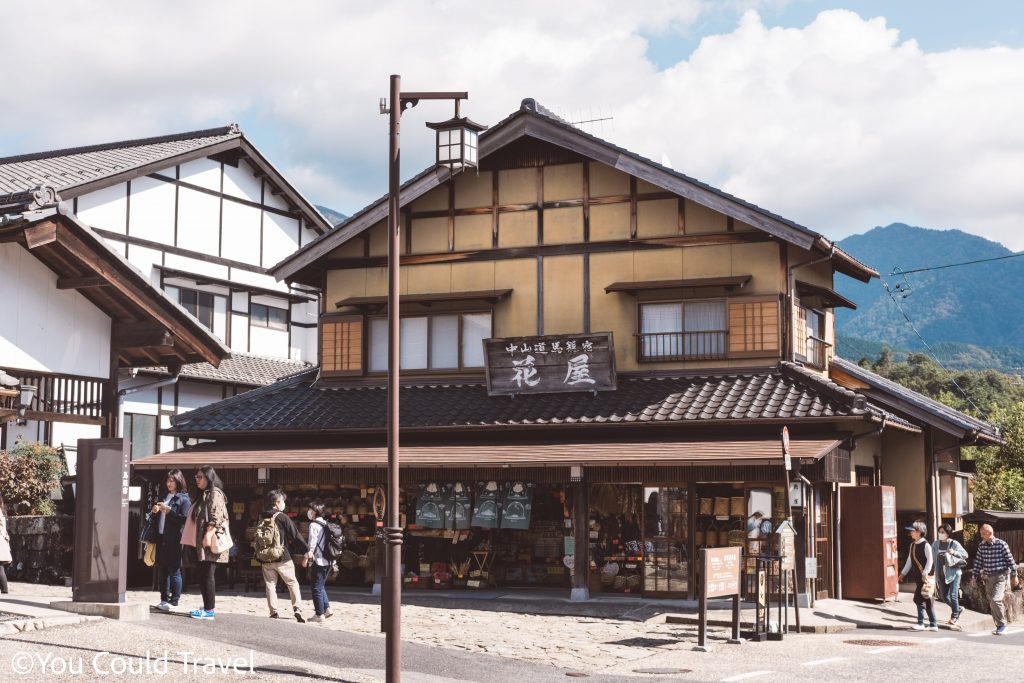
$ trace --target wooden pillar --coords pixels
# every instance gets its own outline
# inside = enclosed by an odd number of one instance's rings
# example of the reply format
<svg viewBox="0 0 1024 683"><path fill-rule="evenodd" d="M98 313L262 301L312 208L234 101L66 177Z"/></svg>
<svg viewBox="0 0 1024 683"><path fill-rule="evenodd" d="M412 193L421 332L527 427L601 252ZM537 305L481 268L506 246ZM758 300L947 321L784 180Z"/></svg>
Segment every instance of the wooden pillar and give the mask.
<svg viewBox="0 0 1024 683"><path fill-rule="evenodd" d="M113 326L112 324L108 378L103 387L101 399L103 423L101 429L101 438L117 438L119 427L118 375L119 361L116 345L117 341L113 335Z"/></svg>
<svg viewBox="0 0 1024 683"><path fill-rule="evenodd" d="M924 433L925 482L926 522L929 528L928 532L929 538L934 538L935 531L938 523L938 507L936 499L936 480L934 429L926 425Z"/></svg>
<svg viewBox="0 0 1024 683"><path fill-rule="evenodd" d="M573 522L575 555L572 579L572 589L570 597L572 601L584 601L589 599L589 519L588 486L582 475L579 480L574 483L574 518Z"/></svg>

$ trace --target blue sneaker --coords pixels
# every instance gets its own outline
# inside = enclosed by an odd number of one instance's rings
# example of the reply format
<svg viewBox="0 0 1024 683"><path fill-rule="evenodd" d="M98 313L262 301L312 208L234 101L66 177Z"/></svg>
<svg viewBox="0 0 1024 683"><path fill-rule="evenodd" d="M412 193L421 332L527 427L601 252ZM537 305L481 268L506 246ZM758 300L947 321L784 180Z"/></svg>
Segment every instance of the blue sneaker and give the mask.
<svg viewBox="0 0 1024 683"><path fill-rule="evenodd" d="M999 625L993 632L994 635L1004 635L1006 631L1006 626L1004 625Z"/></svg>
<svg viewBox="0 0 1024 683"><path fill-rule="evenodd" d="M204 609L198 609L190 613L190 616L197 619L212 620L215 618L215 611L208 611Z"/></svg>

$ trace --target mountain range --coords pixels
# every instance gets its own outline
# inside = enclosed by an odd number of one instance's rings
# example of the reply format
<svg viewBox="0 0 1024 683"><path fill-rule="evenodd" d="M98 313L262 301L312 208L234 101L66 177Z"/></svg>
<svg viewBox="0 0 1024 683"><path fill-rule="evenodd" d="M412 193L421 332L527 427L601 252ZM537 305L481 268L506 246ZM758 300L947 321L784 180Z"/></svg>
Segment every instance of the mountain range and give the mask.
<svg viewBox="0 0 1024 683"><path fill-rule="evenodd" d="M858 304L857 310L836 309L837 352L848 358L875 357L884 344L904 353L931 347L937 360L951 367L968 368L995 367L1009 372L1024 366L1024 258L1013 258L941 268L936 267L1007 256L1014 252L996 242L958 230L935 230L896 223L843 239L837 244L850 254L877 269L882 277L865 284L842 276L836 280L836 290Z"/></svg>

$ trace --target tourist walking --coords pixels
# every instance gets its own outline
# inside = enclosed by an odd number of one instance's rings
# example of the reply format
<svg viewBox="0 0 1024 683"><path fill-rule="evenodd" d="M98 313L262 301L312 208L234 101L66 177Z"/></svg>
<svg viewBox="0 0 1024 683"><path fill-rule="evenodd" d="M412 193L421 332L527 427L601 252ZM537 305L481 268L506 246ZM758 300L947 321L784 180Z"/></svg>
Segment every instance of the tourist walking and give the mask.
<svg viewBox="0 0 1024 683"><path fill-rule="evenodd" d="M983 524L978 531L981 539L978 545L972 568L971 584L974 585L978 577L981 577L996 629L992 632L996 635L1003 635L1006 630L1005 612L1003 601L1009 575L1013 584L1017 583L1017 566L1007 543L995 537L994 530L989 524Z"/></svg>
<svg viewBox="0 0 1024 683"><path fill-rule="evenodd" d="M178 605L182 588L181 562L182 558L182 532L192 504L187 493L187 486L183 473L178 469L172 469L167 473L163 492L159 500L152 506L152 514L157 515L156 544L156 558L157 578L160 595L160 602L156 608L165 612Z"/></svg>
<svg viewBox="0 0 1024 683"><path fill-rule="evenodd" d="M223 484L211 466L206 465L200 468L195 475L196 484L199 491L189 516L195 526L195 536L191 539L195 548L198 571L198 577L204 605L189 615L194 618L211 620L215 618L215 579L216 565L228 563L230 545L229 520L227 508L227 500L223 490Z"/></svg>
<svg viewBox="0 0 1024 683"><path fill-rule="evenodd" d="M325 507L322 501L316 500L309 504L307 516L310 521L308 536L308 542L309 550L306 555L310 565L312 593L315 615L310 621L314 623L320 623L333 616L325 587L327 579L331 571L331 561L324 557L324 553L330 534L326 521L322 516Z"/></svg>
<svg viewBox="0 0 1024 683"><path fill-rule="evenodd" d="M302 624L305 620L301 612L301 598L300 587L296 575L292 552L305 556L310 551L305 541L301 538L295 525L285 513L287 496L282 490L272 490L266 496L266 509L262 514L252 542L256 559L261 562L267 601L271 618L278 618L277 597L277 582L279 577L288 589L295 619Z"/></svg>
<svg viewBox="0 0 1024 683"><path fill-rule="evenodd" d="M8 594L9 590L5 567L12 562L10 538L8 527L8 518L6 506L2 494L0 494L0 594Z"/></svg>
<svg viewBox="0 0 1024 683"><path fill-rule="evenodd" d="M959 593L962 575L962 569L967 565L968 553L964 547L952 537L953 530L950 524L944 523L938 530L936 539L932 547L934 560L936 565L935 572L937 597L951 607L951 615L947 623L951 626L955 626L962 612L959 600Z"/></svg>
<svg viewBox="0 0 1024 683"><path fill-rule="evenodd" d="M900 581L909 574L913 576L916 585L914 599L918 612L918 623L910 628L914 630L924 630L937 631L938 627L934 607L933 595L935 586L933 574L934 561L931 545L926 542L927 526L923 521L917 521L904 529L909 532L913 542L906 562L900 574ZM924 623L926 614L928 618L928 624Z"/></svg>

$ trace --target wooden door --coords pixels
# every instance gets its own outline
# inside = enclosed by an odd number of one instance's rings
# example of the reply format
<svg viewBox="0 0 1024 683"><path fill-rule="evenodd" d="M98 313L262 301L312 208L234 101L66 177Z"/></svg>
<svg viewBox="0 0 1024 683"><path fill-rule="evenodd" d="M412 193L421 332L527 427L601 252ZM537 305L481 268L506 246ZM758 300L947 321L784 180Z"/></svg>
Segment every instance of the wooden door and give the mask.
<svg viewBox="0 0 1024 683"><path fill-rule="evenodd" d="M833 568L831 537L831 525L830 521L832 492L830 484L818 484L814 489L812 517L809 526L813 531L814 541L814 550L817 561L817 579L813 582L817 600L831 597Z"/></svg>

